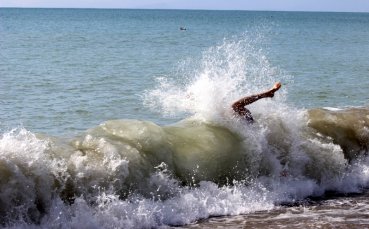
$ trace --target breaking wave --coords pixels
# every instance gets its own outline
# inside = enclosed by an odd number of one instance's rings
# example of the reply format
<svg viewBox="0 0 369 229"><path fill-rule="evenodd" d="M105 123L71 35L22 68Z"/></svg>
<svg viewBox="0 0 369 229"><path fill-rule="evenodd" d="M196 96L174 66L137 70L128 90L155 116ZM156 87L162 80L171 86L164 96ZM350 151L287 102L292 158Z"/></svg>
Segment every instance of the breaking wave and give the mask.
<svg viewBox="0 0 369 229"><path fill-rule="evenodd" d="M158 79L158 86L145 94L145 104L166 114L180 116L184 114L188 117L171 125L160 126L152 122L139 120L110 120L77 136L69 138L54 137L33 133L23 128L3 132L0 139L0 220L1 226L23 228L150 228L168 225L184 225L209 216L235 215L270 209L283 202L294 202L310 196L322 196L326 191L345 192L359 192L369 184L369 160L367 156L369 144L369 108L357 108L335 109L324 108L307 110L294 108L286 104L287 85L272 99L261 100L249 107L257 121L252 124L245 123L231 113L230 104L239 97L268 88L276 81L290 82L292 78L270 65L263 53L249 39L238 40L228 40L204 53L199 65L195 70L183 70L183 83L168 77Z"/></svg>

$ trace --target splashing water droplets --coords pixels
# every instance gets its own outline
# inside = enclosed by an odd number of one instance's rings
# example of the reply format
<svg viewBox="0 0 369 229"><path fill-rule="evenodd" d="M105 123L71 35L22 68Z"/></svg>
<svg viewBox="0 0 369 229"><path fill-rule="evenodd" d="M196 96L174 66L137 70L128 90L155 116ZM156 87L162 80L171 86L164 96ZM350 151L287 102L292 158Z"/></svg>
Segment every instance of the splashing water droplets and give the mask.
<svg viewBox="0 0 369 229"><path fill-rule="evenodd" d="M225 115L230 113L230 107L233 102L241 97L264 90L272 85L279 78L287 77L282 75L278 69L271 67L261 48L257 49L259 45L257 40L254 40L245 35L241 39L237 38L229 40L225 39L222 44L212 47L205 51L199 61L194 60L184 65L183 70L179 71L178 76L162 77L157 79L158 84L156 88L146 93L144 100L144 104L156 110L159 107L164 115L179 116L185 114L191 114L209 120L217 120ZM195 65L197 68L193 69Z"/></svg>

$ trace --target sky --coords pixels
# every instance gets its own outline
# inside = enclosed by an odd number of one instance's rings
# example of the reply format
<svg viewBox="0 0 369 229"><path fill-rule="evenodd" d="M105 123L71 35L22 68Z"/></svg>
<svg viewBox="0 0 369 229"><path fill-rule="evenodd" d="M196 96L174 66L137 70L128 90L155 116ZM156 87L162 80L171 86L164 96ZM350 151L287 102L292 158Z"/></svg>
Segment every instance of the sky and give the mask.
<svg viewBox="0 0 369 229"><path fill-rule="evenodd" d="M0 0L0 7L37 7L58 8L128 8L151 9L199 9L222 10L261 10L284 11L322 11L345 12L369 12L369 0Z"/></svg>

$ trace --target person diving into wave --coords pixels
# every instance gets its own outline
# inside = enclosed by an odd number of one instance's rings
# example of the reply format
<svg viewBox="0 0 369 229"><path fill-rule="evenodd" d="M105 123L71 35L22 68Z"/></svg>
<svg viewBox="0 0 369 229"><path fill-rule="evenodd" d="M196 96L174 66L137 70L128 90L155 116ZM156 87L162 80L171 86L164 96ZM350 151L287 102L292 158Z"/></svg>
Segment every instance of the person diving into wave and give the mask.
<svg viewBox="0 0 369 229"><path fill-rule="evenodd" d="M271 98L273 97L275 92L280 89L282 85L280 84L282 83L278 82L274 84L274 85L271 89L262 93L254 95L244 97L238 100L232 104L232 107L235 112L243 118L247 120L248 122L252 123L254 120L251 114L251 113L245 106L250 104L260 99L265 98Z"/></svg>

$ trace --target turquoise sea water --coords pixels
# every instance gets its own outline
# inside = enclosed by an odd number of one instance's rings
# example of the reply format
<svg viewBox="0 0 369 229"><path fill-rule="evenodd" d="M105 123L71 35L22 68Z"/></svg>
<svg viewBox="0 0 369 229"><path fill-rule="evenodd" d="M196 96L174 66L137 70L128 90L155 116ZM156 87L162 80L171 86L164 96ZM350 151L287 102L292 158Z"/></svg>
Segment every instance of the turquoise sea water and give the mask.
<svg viewBox="0 0 369 229"><path fill-rule="evenodd" d="M353 13L266 12L234 11L69 9L16 9L0 8L0 227L17 228L166 228L172 226L200 228L256 226L260 228L309 227L357 227L369 225L367 195L369 184L369 14ZM283 86L272 99L267 98L248 106L256 121L252 124L246 123L232 112L231 104L241 97L268 89L279 80Z"/></svg>
<svg viewBox="0 0 369 229"><path fill-rule="evenodd" d="M283 82L283 77L275 78L286 84L288 103L300 108L325 107L364 106L368 104L369 72L368 52L369 48L369 14L349 13L315 13L224 11L162 10L105 10L71 9L0 9L0 78L1 124L2 128L10 128L21 125L35 131L58 135L87 129L107 120L125 118L143 119L167 124L178 120L186 116L169 117L163 118L161 113L143 106L142 95L156 87L155 78L164 77L182 82L198 69L205 52L211 48L221 45L225 39L250 44L254 52L258 52L268 60L271 67L280 70L279 76L288 75L288 82ZM180 26L187 27L186 31L179 31ZM242 50L245 56L250 55L247 50Z"/></svg>

